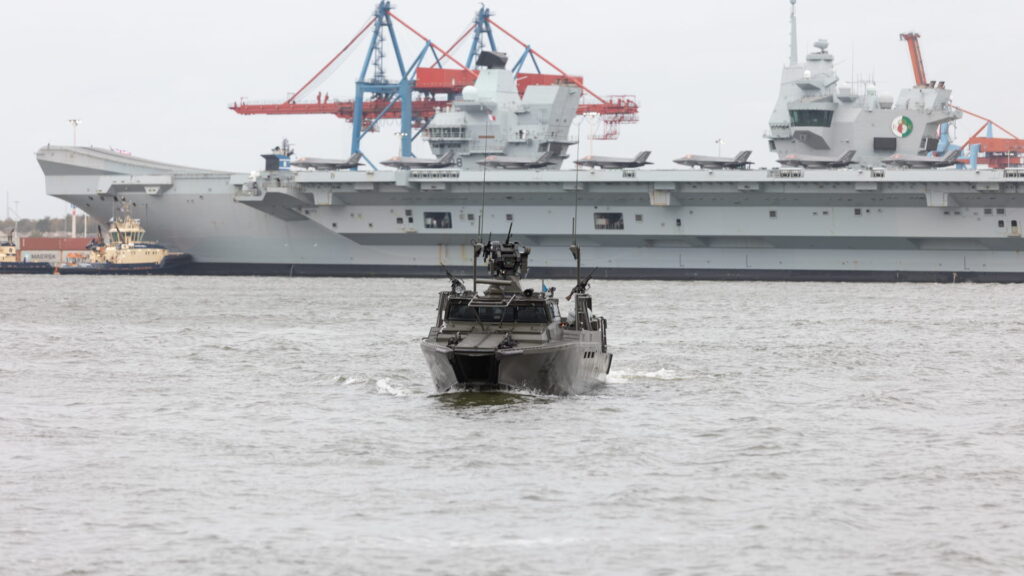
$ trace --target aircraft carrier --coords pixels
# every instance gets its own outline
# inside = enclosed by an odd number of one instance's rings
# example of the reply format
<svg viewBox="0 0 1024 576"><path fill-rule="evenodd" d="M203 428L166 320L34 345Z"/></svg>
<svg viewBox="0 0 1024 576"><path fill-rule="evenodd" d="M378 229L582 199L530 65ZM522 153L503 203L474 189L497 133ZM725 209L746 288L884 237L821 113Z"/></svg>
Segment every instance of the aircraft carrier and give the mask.
<svg viewBox="0 0 1024 576"><path fill-rule="evenodd" d="M797 59L794 29L793 49L769 123L768 142L781 167L747 170L746 158L682 157L676 170L643 169L644 159L583 158L576 169L560 169L575 145L573 123L582 89L571 82L529 86L521 95L501 53L482 52L478 79L433 120L423 133L438 161L392 158L393 170L356 170L361 160L296 159L286 142L266 156L262 172L237 174L165 164L93 148L48 146L37 151L48 194L72 203L99 221L106 221L116 203L127 199L152 234L173 249L192 255L191 274L438 276L442 263L454 270L469 270L473 256L471 244L482 233L502 234L513 222L515 236L532 247L531 264L536 278L573 275L569 246L574 216L579 240L600 277L640 279L721 279L1024 282L1024 168L963 169L967 159L949 138L949 125L961 117L943 83L919 83L893 97L878 93L872 84L852 85L839 81L827 42L819 41L802 62Z"/></svg>

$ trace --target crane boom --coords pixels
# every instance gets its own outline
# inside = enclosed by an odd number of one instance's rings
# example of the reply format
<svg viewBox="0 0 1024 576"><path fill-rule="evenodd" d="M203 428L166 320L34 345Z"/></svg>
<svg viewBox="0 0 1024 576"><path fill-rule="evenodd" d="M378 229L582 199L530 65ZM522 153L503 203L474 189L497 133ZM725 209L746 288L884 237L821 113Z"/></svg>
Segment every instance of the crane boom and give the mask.
<svg viewBox="0 0 1024 576"><path fill-rule="evenodd" d="M924 86L928 84L919 42L920 34L910 32L900 34L900 39L907 42L914 74L916 86Z"/></svg>
<svg viewBox="0 0 1024 576"><path fill-rule="evenodd" d="M601 97L587 87L580 76L571 76L492 20L490 10L482 5L472 24L446 51L392 12L392 0L378 0L373 15L344 47L295 92L282 101L260 102L235 101L229 108L241 115L328 114L353 122L351 153L361 153L360 142L367 133L379 130L380 121L397 120L401 121L402 156L412 156L412 142L437 113L450 107L465 87L476 83L478 71L470 67L474 56L483 48L496 49L493 29L500 31L525 49L520 61L513 70L521 98L529 86L567 83L575 85L597 102L580 102L576 113L596 115L607 128L602 139L612 139L618 134L617 125L635 123L638 119L639 104L635 96ZM341 100L317 91L319 86L337 69L356 44L367 35L371 36L370 46L364 59L362 70L356 81L356 97L352 100ZM399 25L423 42L423 47L415 59L406 65L396 34ZM391 57L398 63L400 78L394 81L386 80L383 67L384 49L389 41ZM471 33L475 34L470 58L463 65L451 53ZM533 61L537 73L527 73L519 69L528 57ZM555 70L557 74L542 73L538 59ZM372 80L368 80L368 67L374 66ZM451 61L455 66L445 69L445 61ZM309 100L315 91L315 102Z"/></svg>

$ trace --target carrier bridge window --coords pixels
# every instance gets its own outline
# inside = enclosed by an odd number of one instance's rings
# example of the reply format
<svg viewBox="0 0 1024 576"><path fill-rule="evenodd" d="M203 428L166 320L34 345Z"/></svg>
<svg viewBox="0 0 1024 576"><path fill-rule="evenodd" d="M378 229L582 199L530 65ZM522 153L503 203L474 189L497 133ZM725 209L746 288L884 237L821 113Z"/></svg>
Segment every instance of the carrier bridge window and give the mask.
<svg viewBox="0 0 1024 576"><path fill-rule="evenodd" d="M623 213L601 213L599 212L594 214L594 228L600 230L620 230L624 229L624 222Z"/></svg>
<svg viewBox="0 0 1024 576"><path fill-rule="evenodd" d="M452 228L452 220L450 212L424 212L423 215L425 228Z"/></svg>
<svg viewBox="0 0 1024 576"><path fill-rule="evenodd" d="M833 116L833 112L828 110L790 110L791 122L792 126L805 127L830 127Z"/></svg>

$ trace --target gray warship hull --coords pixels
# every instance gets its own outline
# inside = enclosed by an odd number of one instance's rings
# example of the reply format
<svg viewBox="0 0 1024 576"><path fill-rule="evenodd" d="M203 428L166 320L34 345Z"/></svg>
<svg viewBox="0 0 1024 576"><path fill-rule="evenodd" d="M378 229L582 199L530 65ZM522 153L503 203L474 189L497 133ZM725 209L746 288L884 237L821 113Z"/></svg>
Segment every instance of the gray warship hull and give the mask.
<svg viewBox="0 0 1024 576"><path fill-rule="evenodd" d="M1020 170L912 170L859 168L839 170L785 169L763 170L588 170L579 172L579 237L600 277L638 279L961 281L1024 282L1024 173ZM263 172L253 176L175 166L92 148L47 146L37 152L49 195L68 201L101 222L111 217L118 197L132 201L151 233L175 250L191 254L194 260L181 271L196 274L263 274L323 276L437 276L440 262L461 271L473 265L469 244L476 234L482 187L486 187L485 231L501 232L514 220L517 233L532 245L534 277L572 276L563 253L569 237L577 175L574 171L488 171L450 170Z"/></svg>

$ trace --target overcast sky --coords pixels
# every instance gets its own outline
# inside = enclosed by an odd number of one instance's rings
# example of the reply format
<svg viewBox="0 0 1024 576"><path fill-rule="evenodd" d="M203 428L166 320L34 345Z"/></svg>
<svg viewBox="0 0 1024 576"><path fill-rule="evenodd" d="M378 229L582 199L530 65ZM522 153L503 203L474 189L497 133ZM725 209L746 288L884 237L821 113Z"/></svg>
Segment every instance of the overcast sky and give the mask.
<svg viewBox="0 0 1024 576"><path fill-rule="evenodd" d="M0 189L0 216L8 196L23 218L65 214L67 205L45 196L44 179L33 154L41 145L72 143L71 118L81 118L77 143L128 151L137 156L199 167L245 172L262 168L261 154L288 136L301 156L348 157L351 125L331 116L238 116L226 107L239 98L280 99L303 84L360 29L372 12L375 1L241 1L39 0L5 5L5 29L0 41L6 71L0 111L4 176ZM759 165L771 162L763 135L776 97L779 75L788 55L788 0L626 1L491 0L494 19L565 70L585 77L586 84L600 95L636 94L641 102L641 123L624 126L619 140L593 142L593 153L626 156L650 148L656 168L672 168L671 159L687 153L717 153L716 139L724 139L723 154L751 148ZM857 0L798 0L800 57L820 38L829 38L842 78L873 77L882 93L895 93L913 81L907 50L897 34L911 30L920 32L928 77L948 82L957 104L988 116L1024 137L1021 23L1024 19L1022 0ZM446 48L470 23L479 3L469 0L422 1L396 0L394 13ZM321 87L335 97L349 97L365 45ZM391 124L367 139L364 149L376 160L398 153L397 127ZM402 30L404 48L410 60L423 43ZM516 59L522 50L499 34L500 47ZM977 122L964 120L958 130L962 141L977 127ZM414 147L419 156L427 155L425 143ZM464 59L466 44L456 54Z"/></svg>

